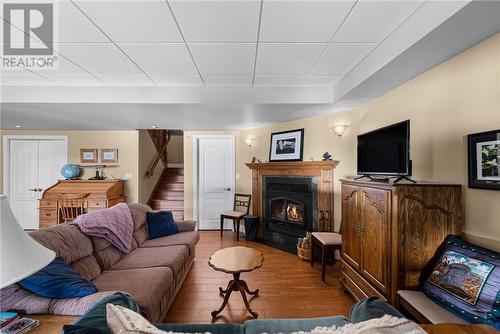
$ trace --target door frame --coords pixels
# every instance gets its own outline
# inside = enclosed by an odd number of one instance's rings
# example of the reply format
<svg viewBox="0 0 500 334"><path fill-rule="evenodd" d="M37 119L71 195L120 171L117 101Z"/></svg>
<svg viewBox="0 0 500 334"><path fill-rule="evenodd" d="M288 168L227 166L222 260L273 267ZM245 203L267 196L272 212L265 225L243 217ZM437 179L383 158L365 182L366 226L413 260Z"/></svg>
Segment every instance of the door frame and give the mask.
<svg viewBox="0 0 500 334"><path fill-rule="evenodd" d="M231 149L233 153L234 180L234 184L236 188L236 160L235 139L235 135L193 135L193 148L193 162L192 166L193 170L193 199L192 197L193 205L193 220L195 220L197 224L197 228L199 228L199 220L198 222L199 214L199 187L198 183L199 177L199 143L200 139L231 139Z"/></svg>
<svg viewBox="0 0 500 334"><path fill-rule="evenodd" d="M58 135L2 135L3 143L3 178L2 193L6 195L9 200L10 186L10 144L12 140L63 140L65 147L65 158L66 164L68 161L68 136Z"/></svg>

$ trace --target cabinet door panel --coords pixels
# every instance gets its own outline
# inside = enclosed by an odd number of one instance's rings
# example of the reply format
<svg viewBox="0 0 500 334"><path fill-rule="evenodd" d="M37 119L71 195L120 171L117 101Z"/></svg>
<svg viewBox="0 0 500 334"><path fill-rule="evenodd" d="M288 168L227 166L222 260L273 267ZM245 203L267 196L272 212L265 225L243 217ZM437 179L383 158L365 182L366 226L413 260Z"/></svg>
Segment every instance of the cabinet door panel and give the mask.
<svg viewBox="0 0 500 334"><path fill-rule="evenodd" d="M381 189L369 188L362 188L361 193L361 215L360 219L361 225L361 265L363 276L381 292L385 295L388 290L389 244L389 237L390 233L389 226L389 191Z"/></svg>
<svg viewBox="0 0 500 334"><path fill-rule="evenodd" d="M357 232L356 226L358 225L359 221L358 219L359 215L358 198L359 188L347 185L343 185L341 194L342 198L342 256L347 263L357 270L360 270L360 257L361 251L360 237Z"/></svg>

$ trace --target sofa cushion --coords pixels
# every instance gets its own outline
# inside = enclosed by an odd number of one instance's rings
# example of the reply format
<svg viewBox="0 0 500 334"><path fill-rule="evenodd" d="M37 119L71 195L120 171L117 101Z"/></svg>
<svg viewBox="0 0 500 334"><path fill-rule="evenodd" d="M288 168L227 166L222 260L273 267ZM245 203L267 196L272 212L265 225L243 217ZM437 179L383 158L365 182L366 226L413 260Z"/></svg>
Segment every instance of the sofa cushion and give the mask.
<svg viewBox="0 0 500 334"><path fill-rule="evenodd" d="M91 308L98 301L114 293L113 291L109 292L99 292L83 297L64 299L55 299L39 296L22 288L17 284L13 284L0 290L0 312L4 312L12 309L25 311L28 314L47 314L70 315L81 315Z"/></svg>
<svg viewBox="0 0 500 334"><path fill-rule="evenodd" d="M64 263L64 261L60 258L56 258L49 264L40 270L19 282L22 287L38 295L51 298L65 299L66 298L83 297L98 292L94 284L81 278L80 274Z"/></svg>
<svg viewBox="0 0 500 334"><path fill-rule="evenodd" d="M174 278L172 270L166 267L157 267L153 268L131 269L103 271L100 276L93 281L99 291L124 291L131 295L149 320L153 322L159 321L160 307L162 304L162 299L166 299L170 289L172 289Z"/></svg>
<svg viewBox="0 0 500 334"><path fill-rule="evenodd" d="M175 235L172 235L156 239L150 240L145 241L140 247L160 247L178 245L184 245L189 248L190 254L194 254L195 247L199 240L199 231L190 231L188 232L182 232Z"/></svg>
<svg viewBox="0 0 500 334"><path fill-rule="evenodd" d="M102 270L106 270L109 269L122 258L126 255L122 252L107 240L105 238L90 236L94 246L94 254L100 264ZM137 248L136 246L131 249ZM134 244L134 242L131 243Z"/></svg>
<svg viewBox="0 0 500 334"><path fill-rule="evenodd" d="M31 237L44 246L56 252L56 256L62 258L66 264L70 265L75 270L86 280L91 280L97 277L101 273L101 268L96 258L93 253L93 245L90 238L80 231L79 227L73 223L66 223L30 232Z"/></svg>
<svg viewBox="0 0 500 334"><path fill-rule="evenodd" d="M499 290L500 282L500 254L469 243L456 236L448 236L439 250L431 272L426 279L423 288L424 293L450 311L472 323L486 324L500 330L500 294Z"/></svg>
<svg viewBox="0 0 500 334"><path fill-rule="evenodd" d="M157 247L145 248L141 247L136 249L123 258L110 269L113 270L136 269L138 268L168 267L176 274L187 260L189 256L189 251L186 245L176 245L175 246Z"/></svg>
<svg viewBox="0 0 500 334"><path fill-rule="evenodd" d="M349 322L344 316L333 316L331 317L308 318L298 319L259 319L249 320L244 323L245 334L277 333L284 333L282 334L304 331L310 331L317 327L330 327L334 325L338 327L343 326Z"/></svg>
<svg viewBox="0 0 500 334"><path fill-rule="evenodd" d="M139 247L145 240L149 239L147 229L147 223L146 212L152 211L151 207L147 205L139 203L129 204L129 208L134 222L134 231L132 245L132 249Z"/></svg>
<svg viewBox="0 0 500 334"><path fill-rule="evenodd" d="M177 226L174 221L173 215L171 211L161 211L157 212L146 212L149 238L151 240L179 233L179 230Z"/></svg>

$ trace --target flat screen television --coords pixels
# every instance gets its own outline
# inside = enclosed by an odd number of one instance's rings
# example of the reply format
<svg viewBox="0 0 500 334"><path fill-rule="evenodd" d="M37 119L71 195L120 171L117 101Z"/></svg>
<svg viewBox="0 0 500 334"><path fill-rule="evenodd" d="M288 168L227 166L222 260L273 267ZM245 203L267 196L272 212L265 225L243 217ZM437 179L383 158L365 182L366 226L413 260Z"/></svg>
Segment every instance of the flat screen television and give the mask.
<svg viewBox="0 0 500 334"><path fill-rule="evenodd" d="M408 120L402 122L390 125L358 136L357 141L357 174L361 175L410 176L411 174L411 165L409 149L410 129L410 121Z"/></svg>

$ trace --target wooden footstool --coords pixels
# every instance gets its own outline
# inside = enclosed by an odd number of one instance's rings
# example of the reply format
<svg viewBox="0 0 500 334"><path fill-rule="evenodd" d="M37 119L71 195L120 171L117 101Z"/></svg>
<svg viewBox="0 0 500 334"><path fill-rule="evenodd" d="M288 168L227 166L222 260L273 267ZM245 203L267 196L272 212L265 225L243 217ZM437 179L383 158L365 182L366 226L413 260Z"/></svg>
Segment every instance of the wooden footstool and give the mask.
<svg viewBox="0 0 500 334"><path fill-rule="evenodd" d="M342 235L338 233L330 232L311 232L312 237L311 244L311 266L313 266L314 261L314 257L315 243L318 243L321 247L321 253L322 271L321 275L322 281L325 281L326 263L326 259L327 251L331 249L336 250L340 250L342 242Z"/></svg>

